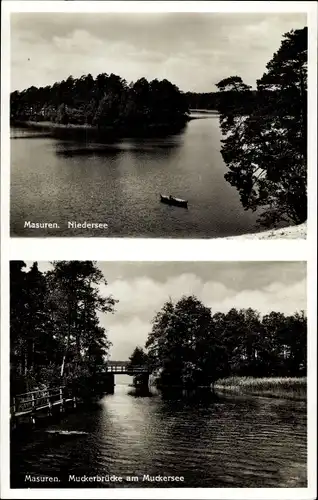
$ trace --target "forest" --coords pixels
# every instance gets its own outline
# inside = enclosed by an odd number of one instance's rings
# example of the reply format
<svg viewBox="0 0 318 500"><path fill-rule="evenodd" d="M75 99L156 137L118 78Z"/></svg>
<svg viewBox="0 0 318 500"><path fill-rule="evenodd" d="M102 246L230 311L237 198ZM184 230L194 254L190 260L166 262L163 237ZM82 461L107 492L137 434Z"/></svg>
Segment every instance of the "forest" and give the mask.
<svg viewBox="0 0 318 500"><path fill-rule="evenodd" d="M10 261L10 371L11 395L22 393L44 386L71 385L75 388L93 385L100 370L102 370L111 345L107 337L107 331L100 326L98 313L113 313L116 301L112 296L103 297L99 291L99 285L108 283L94 261L64 261L52 262L52 269L44 273L39 270L36 261L28 271L23 261Z"/></svg>
<svg viewBox="0 0 318 500"><path fill-rule="evenodd" d="M159 374L158 381L160 385L194 386L212 384L218 379L230 376L271 377L297 377L306 375L307 329L307 319L303 311L287 316L280 312L273 311L263 316L255 309L239 309L233 308L226 313L213 312L194 296L184 296L178 302L167 301L154 318L152 328L145 345L151 370Z"/></svg>
<svg viewBox="0 0 318 500"><path fill-rule="evenodd" d="M93 127L100 129L107 129L127 131L134 134L137 130L146 132L149 128L154 129L166 128L171 129L184 126L188 118L188 106L185 96L178 88L166 79L160 81L156 79L149 82L145 77L129 84L122 78L114 74L101 73L94 79L91 74L84 75L79 78L74 78L70 76L65 80L55 83L51 86L37 88L33 86L25 90L12 92L10 98L10 109L11 123L22 122L49 122L65 125Z"/></svg>
<svg viewBox="0 0 318 500"><path fill-rule="evenodd" d="M54 261L46 272L41 272L36 262L27 270L24 261L10 261L10 368L11 396L38 388L61 384L73 387L92 390L100 373L105 369L111 346L105 329L100 326L99 313L113 314L118 301L110 295L102 296L99 286L108 284L95 261ZM303 311L288 316L274 311L262 316L254 309L232 309L226 313L213 312L194 296L184 296L175 303L167 301L153 319L152 324L144 350L138 346L130 358L130 364L148 364L150 371L159 374L159 385L170 386L174 385L189 386L205 385L230 375L260 377L297 377L306 375L307 319Z"/></svg>
<svg viewBox="0 0 318 500"><path fill-rule="evenodd" d="M208 92L204 93L194 92L186 92L185 95L188 105L190 109L218 111L223 102L225 101L232 106L237 105L235 101L238 96L238 94L227 89L226 91ZM259 96L256 90L251 90L248 94L244 96L240 95L240 104L241 108L249 103L256 105Z"/></svg>

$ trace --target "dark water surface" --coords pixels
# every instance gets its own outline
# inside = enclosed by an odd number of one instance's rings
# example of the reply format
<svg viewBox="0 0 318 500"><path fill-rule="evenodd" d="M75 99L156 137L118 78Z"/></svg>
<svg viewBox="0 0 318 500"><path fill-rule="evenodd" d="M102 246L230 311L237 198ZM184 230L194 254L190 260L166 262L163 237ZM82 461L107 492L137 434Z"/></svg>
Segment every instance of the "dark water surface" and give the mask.
<svg viewBox="0 0 318 500"><path fill-rule="evenodd" d="M205 115L203 119L191 120L181 133L164 138L138 139L123 139L109 144L85 143L55 139L39 132L25 129L12 129L11 152L11 234L15 236L104 236L120 237L129 236L152 237L196 237L205 238L227 236L257 231L256 214L243 210L237 191L224 180L226 168L220 153L220 134L219 121L216 115ZM173 207L160 203L160 193L188 199L189 209ZM68 229L67 221L107 223L109 229ZM24 221L55 223L59 224L59 229L36 229L24 228Z"/></svg>
<svg viewBox="0 0 318 500"><path fill-rule="evenodd" d="M11 449L11 487L109 487L110 483L82 483L68 482L68 474L79 476L114 475L123 477L124 482L110 486L134 487L306 487L306 403L284 400L242 396L219 396L215 398L163 397L158 394L148 397L136 397L129 386L118 382L114 395L105 396L94 408L80 409L63 417L59 422L50 423L18 439L13 439ZM140 480L144 474L156 475L184 476L184 483L154 483ZM57 476L61 482L55 483L25 484L25 474ZM83 431L87 434L70 437L53 435L46 431L55 430ZM131 483L126 480L127 475L140 477L139 482Z"/></svg>

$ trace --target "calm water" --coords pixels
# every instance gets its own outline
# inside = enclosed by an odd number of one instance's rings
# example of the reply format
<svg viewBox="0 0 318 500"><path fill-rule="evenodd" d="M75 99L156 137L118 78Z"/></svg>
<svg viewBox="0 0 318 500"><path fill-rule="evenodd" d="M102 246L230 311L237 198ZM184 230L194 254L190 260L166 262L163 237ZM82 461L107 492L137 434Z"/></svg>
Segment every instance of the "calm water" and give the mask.
<svg viewBox="0 0 318 500"><path fill-rule="evenodd" d="M220 133L218 116L206 116L202 119L192 120L180 134L158 139L125 139L109 144L88 144L71 141L63 141L33 133L29 130L13 129L11 144L11 233L16 236L97 236L186 237L217 237L254 232L259 229L256 223L257 214L243 211L237 191L224 180L225 167L220 152ZM160 193L173 195L189 200L189 209L163 205L159 200ZM109 229L67 229L67 221L107 223ZM58 223L60 229L24 229L24 221Z"/></svg>
<svg viewBox="0 0 318 500"><path fill-rule="evenodd" d="M85 411L79 409L74 413L70 413L60 421L35 431L12 445L11 482L13 487L30 487L24 483L25 474L59 476L61 483L51 483L49 487L81 487L76 483L68 483L65 479L70 474L91 476L113 474L125 478L120 487L175 487L176 483L126 482L126 476L161 475L184 475L185 481L177 485L188 487L306 487L306 403L254 397L224 396L208 400L179 397L164 398L156 393L153 397L134 397L125 381L116 386L114 395L105 396L96 407ZM74 437L56 436L46 431L58 429L83 431L87 434ZM101 486L91 482L89 487ZM44 488L46 483L39 483Z"/></svg>

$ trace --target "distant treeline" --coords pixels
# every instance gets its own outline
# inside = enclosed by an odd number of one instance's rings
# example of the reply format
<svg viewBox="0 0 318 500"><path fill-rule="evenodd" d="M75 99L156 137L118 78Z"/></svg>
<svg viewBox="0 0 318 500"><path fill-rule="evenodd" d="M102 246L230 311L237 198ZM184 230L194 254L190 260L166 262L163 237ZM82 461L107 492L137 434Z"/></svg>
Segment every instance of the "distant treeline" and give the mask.
<svg viewBox="0 0 318 500"><path fill-rule="evenodd" d="M77 79L70 76L65 80L55 83L51 86L37 88L33 86L25 90L11 93L11 119L13 123L17 121L50 122L62 124L83 125L104 128L136 130L140 129L146 131L150 127L172 127L184 125L188 118L188 105L185 96L178 88L166 79L160 81L156 79L149 82L144 78L129 84L118 75L102 73L94 79L90 73Z"/></svg>
<svg viewBox="0 0 318 500"><path fill-rule="evenodd" d="M218 108L219 101L217 92L202 93L190 92L186 92L185 95L188 105L190 109L196 109L217 110Z"/></svg>
<svg viewBox="0 0 318 500"><path fill-rule="evenodd" d="M156 79L149 82L144 78L129 84L118 75L102 73L94 79L90 73L77 79L70 76L65 80L55 83L51 86L39 87L32 86L22 91L15 91L10 94L10 114L12 123L17 122L49 122L60 124L84 125L105 128L137 127L146 130L148 126L177 125L184 124L187 120L189 109L197 109L218 110L222 97L222 92L199 93L191 92L182 93L178 88L166 79L161 81ZM236 94L228 92L226 96L227 102L236 98ZM249 101L257 96L255 91L248 96Z"/></svg>
<svg viewBox="0 0 318 500"><path fill-rule="evenodd" d="M194 296L185 296L176 303L168 301L154 318L152 331L149 335L145 346L148 352L148 362L151 368L159 374L158 383L164 386L189 386L208 385L221 378L232 375L259 377L269 377L273 376L288 377L306 376L307 320L304 312L287 315L274 311L262 316L258 311L251 308L239 310L233 307L228 313L213 312Z"/></svg>
<svg viewBox="0 0 318 500"><path fill-rule="evenodd" d="M237 95L236 93L227 92L226 94L220 91L218 92L201 93L191 92L186 92L185 95L188 105L190 109L213 110L218 111L224 99L229 103L232 102L234 106L234 101L236 101ZM245 98L245 103L255 104L258 97L256 91L251 91ZM242 105L242 95L240 98L239 104Z"/></svg>

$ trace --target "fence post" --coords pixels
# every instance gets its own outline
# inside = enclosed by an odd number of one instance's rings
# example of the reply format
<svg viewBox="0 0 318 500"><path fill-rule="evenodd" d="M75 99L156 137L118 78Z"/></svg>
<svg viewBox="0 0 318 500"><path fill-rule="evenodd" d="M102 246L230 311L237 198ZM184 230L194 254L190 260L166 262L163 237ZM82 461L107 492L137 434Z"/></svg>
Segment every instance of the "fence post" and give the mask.
<svg viewBox="0 0 318 500"><path fill-rule="evenodd" d="M17 425L17 421L16 414L17 410L16 403L16 399L14 396L13 398L12 413L10 413L10 428L12 429L16 429Z"/></svg>
<svg viewBox="0 0 318 500"><path fill-rule="evenodd" d="M31 423L33 425L35 425L35 399L34 392L32 392L31 400L32 409L30 417Z"/></svg>
<svg viewBox="0 0 318 500"><path fill-rule="evenodd" d="M47 398L48 406L48 416L52 416L52 405L50 397L50 391L48 388L48 394Z"/></svg>
<svg viewBox="0 0 318 500"><path fill-rule="evenodd" d="M64 412L65 408L65 398L63 396L63 389L61 386L59 390L60 394L60 412Z"/></svg>
<svg viewBox="0 0 318 500"><path fill-rule="evenodd" d="M17 428L17 419L14 414L12 415L10 415L10 428L14 430Z"/></svg>

